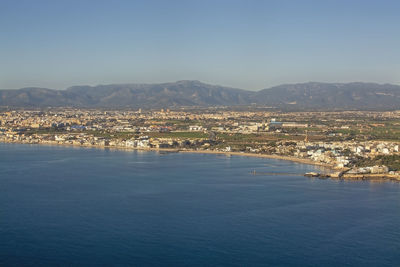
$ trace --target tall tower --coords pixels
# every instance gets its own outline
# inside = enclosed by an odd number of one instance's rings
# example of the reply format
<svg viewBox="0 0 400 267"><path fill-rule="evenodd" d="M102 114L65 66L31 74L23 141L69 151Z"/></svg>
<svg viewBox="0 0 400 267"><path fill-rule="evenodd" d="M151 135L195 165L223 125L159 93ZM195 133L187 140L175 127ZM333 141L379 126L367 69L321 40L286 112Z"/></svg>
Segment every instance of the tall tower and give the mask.
<svg viewBox="0 0 400 267"><path fill-rule="evenodd" d="M308 142L309 141L308 138L308 130L306 130L306 135L304 141L304 142Z"/></svg>

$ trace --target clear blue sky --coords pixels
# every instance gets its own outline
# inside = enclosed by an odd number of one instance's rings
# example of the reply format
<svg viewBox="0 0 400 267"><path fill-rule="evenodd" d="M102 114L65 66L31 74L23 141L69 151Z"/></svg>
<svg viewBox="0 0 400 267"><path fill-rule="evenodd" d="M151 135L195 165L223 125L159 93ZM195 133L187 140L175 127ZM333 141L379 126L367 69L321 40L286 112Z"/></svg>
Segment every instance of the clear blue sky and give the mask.
<svg viewBox="0 0 400 267"><path fill-rule="evenodd" d="M257 90L278 84L313 81L338 82L361 81L400 84L400 1L394 0L317 0L311 1L293 0L259 1L211 0L114 1L56 0L0 0L0 88L4 89L36 86L60 89L79 84L138 83L147 83L194 79L206 82L253 90Z"/></svg>

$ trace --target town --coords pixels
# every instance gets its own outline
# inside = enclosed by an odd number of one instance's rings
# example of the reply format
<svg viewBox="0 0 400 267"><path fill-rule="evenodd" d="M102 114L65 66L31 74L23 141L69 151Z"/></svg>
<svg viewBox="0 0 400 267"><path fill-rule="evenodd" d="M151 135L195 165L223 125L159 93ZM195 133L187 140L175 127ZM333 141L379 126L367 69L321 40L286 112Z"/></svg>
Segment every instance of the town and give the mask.
<svg viewBox="0 0 400 267"><path fill-rule="evenodd" d="M256 110L250 107L241 109L211 108L188 109L182 108L175 110L164 109L158 110L89 110L68 108L33 110L12 110L6 109L0 112L0 142L58 145L66 145L169 151L208 153L219 153L269 157L296 161L304 163L320 165L330 169L329 174L310 173L306 175L346 179L381 179L400 180L400 111L380 112L369 111L307 112L281 112L265 109Z"/></svg>

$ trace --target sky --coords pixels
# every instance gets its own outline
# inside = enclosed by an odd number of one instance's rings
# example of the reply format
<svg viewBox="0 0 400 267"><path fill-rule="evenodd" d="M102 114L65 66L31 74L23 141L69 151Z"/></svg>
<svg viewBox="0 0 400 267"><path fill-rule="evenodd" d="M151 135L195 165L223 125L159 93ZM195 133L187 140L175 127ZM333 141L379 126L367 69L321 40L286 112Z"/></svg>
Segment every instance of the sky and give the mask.
<svg viewBox="0 0 400 267"><path fill-rule="evenodd" d="M120 83L155 83L182 80L193 80L251 90L257 90L284 83L293 83L313 81L324 82L348 82L357 81L400 84L400 1L394 0L291 0L262 1L244 0L181 0L106 1L72 0L0 0L0 89L13 89L32 86L61 89L74 85L90 85Z"/></svg>

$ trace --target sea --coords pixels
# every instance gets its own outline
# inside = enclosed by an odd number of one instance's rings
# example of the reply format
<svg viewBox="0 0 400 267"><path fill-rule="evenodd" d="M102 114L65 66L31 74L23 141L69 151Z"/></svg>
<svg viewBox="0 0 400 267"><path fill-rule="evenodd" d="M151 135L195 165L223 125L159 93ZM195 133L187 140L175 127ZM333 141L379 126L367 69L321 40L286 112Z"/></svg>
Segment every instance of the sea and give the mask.
<svg viewBox="0 0 400 267"><path fill-rule="evenodd" d="M0 266L400 266L400 183L392 182L344 181L303 177L304 172L318 171L318 167L280 160L253 157L187 153L162 153L154 151L126 151L107 149L0 143Z"/></svg>

